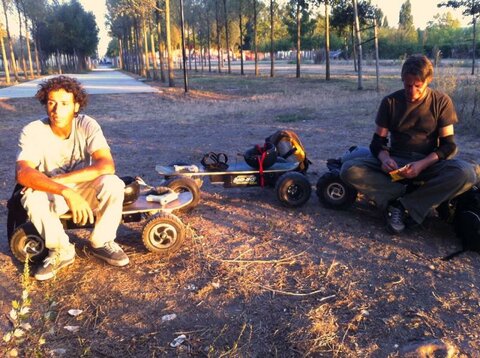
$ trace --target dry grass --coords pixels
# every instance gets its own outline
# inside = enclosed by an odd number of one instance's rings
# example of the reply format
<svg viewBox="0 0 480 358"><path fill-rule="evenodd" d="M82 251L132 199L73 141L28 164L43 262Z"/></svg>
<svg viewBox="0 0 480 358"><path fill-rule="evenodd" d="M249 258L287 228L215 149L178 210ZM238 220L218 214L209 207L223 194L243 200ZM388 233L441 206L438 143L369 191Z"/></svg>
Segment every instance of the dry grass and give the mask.
<svg viewBox="0 0 480 358"><path fill-rule="evenodd" d="M393 237L384 232L381 214L369 203L361 200L350 210L345 212L323 209L314 194L304 207L294 210L282 208L270 188L226 189L204 183L201 203L193 212L180 216L188 228L188 239L178 254L164 258L146 252L139 239L142 223L122 224L117 238L130 257L131 264L121 269L108 266L91 257L87 248L88 229L70 232L77 249L77 260L53 281L33 284L31 293L36 329L46 333L45 357L56 349L65 349L68 356L109 357L204 356L211 357L315 357L397 357L401 348L411 343L436 338L450 341L464 353L473 356L480 350L478 304L480 300L479 257L469 253L448 264L439 258L458 247L450 226L432 217L420 230ZM367 144L370 139L375 112L381 97L401 84L390 72L382 81L382 92L376 94L374 77L366 77L364 91L358 91L352 74L339 75L328 83L313 74L299 80L289 77L258 79L238 76L192 77L192 91L185 95L180 89L164 90L163 94L111 95L92 96L88 112L101 122L114 153L119 175L139 175L152 185L161 181L153 166L181 160L197 164L206 151L225 151L233 162L244 159L237 155L280 128L291 128L299 134L313 163L307 175L313 186L325 169L325 159L338 156L353 144ZM6 200L12 188L16 141L21 126L43 113L33 99L0 101L0 149L5 154L0 170L1 235L5 236ZM11 300L19 293L21 268L13 259L4 240L1 246L0 310L5 315ZM458 137L464 159L479 158L478 142L466 133L460 133ZM176 349L168 345L182 333L187 340ZM84 310L80 316L72 317L67 312L71 307ZM174 313L178 318L162 322L162 317ZM66 331L64 326L79 326L77 333ZM9 323L1 318L0 326L3 330Z"/></svg>

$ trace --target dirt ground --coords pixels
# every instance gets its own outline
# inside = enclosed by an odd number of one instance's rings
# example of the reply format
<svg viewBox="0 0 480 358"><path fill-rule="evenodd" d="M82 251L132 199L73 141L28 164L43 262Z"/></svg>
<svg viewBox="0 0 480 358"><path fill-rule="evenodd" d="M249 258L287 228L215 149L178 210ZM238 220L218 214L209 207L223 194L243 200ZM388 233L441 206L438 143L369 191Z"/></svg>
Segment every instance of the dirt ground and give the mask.
<svg viewBox="0 0 480 358"><path fill-rule="evenodd" d="M201 190L201 203L191 212L178 214L187 227L188 237L180 251L170 257L159 257L144 249L141 238L143 222L121 225L117 239L130 257L131 263L123 268L111 267L92 257L88 250L88 229L69 231L77 252L76 261L53 280L39 283L32 279L30 293L32 309L27 320L32 326L25 341L16 345L23 356L108 357L205 356L214 357L291 357L304 356L327 357L399 357L423 344L424 353L435 346L444 348L442 356L480 357L480 276L480 255L467 252L448 262L440 259L461 247L450 226L433 215L419 228L394 237L385 232L381 213L367 200L359 200L350 210L338 211L321 207L314 190L306 205L295 210L281 206L271 188L226 189L206 182ZM211 151L227 153L231 162L244 160L238 155L278 129L291 129L298 133L312 162L307 176L313 186L326 169L326 159L339 156L352 144L369 145L376 108L383 95L400 85L399 79L386 79L379 94L374 91L374 79L366 76L364 91L357 91L355 77L337 77L327 84L321 76L300 78L192 77L190 94L164 88L162 94L110 95L92 95L86 112L99 120L112 148L120 175L140 175L148 184L159 185L162 179L155 171L155 165L181 161L198 164L204 153ZM13 172L18 134L22 126L43 114L42 109L32 98L0 101L0 148L3 158L0 164L0 278L0 332L11 330L8 314L13 301L21 299L23 266L12 257L6 239L6 202L14 184ZM457 135L462 159L479 159L478 139L466 132ZM169 344L182 333L187 337L176 349ZM70 308L83 310L77 317L69 315ZM12 346L2 342L1 356ZM37 343L41 335L45 340L43 347ZM164 316L172 314L177 317L168 321ZM68 331L69 326L77 327L78 331Z"/></svg>

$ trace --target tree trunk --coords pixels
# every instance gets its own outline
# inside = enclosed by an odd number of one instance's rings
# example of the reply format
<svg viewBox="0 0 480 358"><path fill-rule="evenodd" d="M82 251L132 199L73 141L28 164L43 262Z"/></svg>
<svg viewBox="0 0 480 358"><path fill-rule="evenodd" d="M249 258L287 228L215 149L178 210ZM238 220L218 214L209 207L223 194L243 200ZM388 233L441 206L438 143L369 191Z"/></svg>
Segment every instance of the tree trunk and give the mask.
<svg viewBox="0 0 480 358"><path fill-rule="evenodd" d="M471 75L474 75L475 73L476 52L476 14L474 14L473 17L473 40L472 63L472 68Z"/></svg>
<svg viewBox="0 0 480 358"><path fill-rule="evenodd" d="M211 60L211 36L210 27L209 10L207 13L207 47L208 65L208 71L210 72L212 71Z"/></svg>
<svg viewBox="0 0 480 358"><path fill-rule="evenodd" d="M158 68L156 56L155 46L154 35L150 28L150 43L152 51L152 55L153 71L153 79L156 80L158 79Z"/></svg>
<svg viewBox="0 0 480 358"><path fill-rule="evenodd" d="M62 74L61 59L61 57L58 49L57 48L56 55L56 59L58 74Z"/></svg>
<svg viewBox="0 0 480 358"><path fill-rule="evenodd" d="M194 62L194 66L195 72L198 72L197 58L196 45L197 47L196 40L196 34L194 25L192 28L193 36L193 48Z"/></svg>
<svg viewBox="0 0 480 358"><path fill-rule="evenodd" d="M243 46L243 17L242 15L243 11L242 0L239 0L239 26L240 36L239 41L240 53L241 71L241 75L244 75L244 71Z"/></svg>
<svg viewBox="0 0 480 358"><path fill-rule="evenodd" d="M160 0L157 0L156 19L157 30L158 42L159 57L160 67L160 78L162 83L166 82L164 71L164 57L162 35L161 21L160 4Z"/></svg>
<svg viewBox="0 0 480 358"><path fill-rule="evenodd" d="M167 54L168 62L168 69L169 87L175 87L173 61L172 51L171 44L171 36L170 13L170 0L165 0L165 13L166 35Z"/></svg>
<svg viewBox="0 0 480 358"><path fill-rule="evenodd" d="M227 55L228 73L231 74L231 67L230 48L229 36L228 21L227 1L228 0L223 0L224 8L225 23L226 43Z"/></svg>
<svg viewBox="0 0 480 358"><path fill-rule="evenodd" d="M274 0L270 0L270 54L271 62L270 77L274 77L274 67L275 63L274 52L274 4L275 4Z"/></svg>
<svg viewBox="0 0 480 358"><path fill-rule="evenodd" d="M123 42L121 38L119 36L118 40L119 48L119 65L118 63L119 68L124 69L124 60L123 55L124 57L123 48Z"/></svg>
<svg viewBox="0 0 480 358"><path fill-rule="evenodd" d="M6 55L5 44L3 38L3 36L0 36L0 43L2 54L2 60L6 78L6 82L7 86L11 82L10 77L9 64L8 59Z"/></svg>
<svg viewBox="0 0 480 358"><path fill-rule="evenodd" d="M362 77L362 51L361 38L359 20L358 15L357 0L353 0L353 5L355 24L356 41L358 52L357 50L358 56L358 90L362 90L363 88Z"/></svg>
<svg viewBox="0 0 480 358"><path fill-rule="evenodd" d="M354 72L358 72L357 63L357 51L355 43L355 27L354 23L352 23L351 30L351 36L352 48L353 56L354 68Z"/></svg>
<svg viewBox="0 0 480 358"><path fill-rule="evenodd" d="M23 75L23 76L26 80L29 78L28 75L24 53L23 36L22 32L22 28L23 24L20 7L20 3L16 1L16 6L18 15L19 23L19 38L20 52L20 56L19 61L22 67Z"/></svg>
<svg viewBox="0 0 480 358"><path fill-rule="evenodd" d="M27 20L25 17L25 28L26 34L25 32L26 40L27 52L28 56L28 60L30 76L33 79L35 77L33 67L33 63L31 53L30 40L28 28Z"/></svg>
<svg viewBox="0 0 480 358"><path fill-rule="evenodd" d="M259 76L258 57L258 46L257 41L258 43L257 32L257 0L253 0L253 9L254 15L253 13L254 19L254 47L255 67L255 76Z"/></svg>
<svg viewBox="0 0 480 358"><path fill-rule="evenodd" d="M219 73L223 72L221 70L222 64L221 65L222 60L221 57L221 52L220 33L219 17L218 8L218 1L216 0L215 3L215 9L216 27L217 47L218 67L218 71Z"/></svg>
<svg viewBox="0 0 480 358"><path fill-rule="evenodd" d="M187 30L188 54L189 70L192 71L192 49L190 35L190 31L187 26ZM194 31L193 29L192 32Z"/></svg>
<svg viewBox="0 0 480 358"><path fill-rule="evenodd" d="M19 79L18 72L16 63L15 54L13 48L13 43L10 35L8 18L7 13L7 5L5 0L2 0L3 7L5 19L5 23L7 34L7 38L9 46L10 56L10 62L15 78L15 79L18 83Z"/></svg>
<svg viewBox="0 0 480 358"><path fill-rule="evenodd" d="M325 0L325 44L326 66L326 81L330 81L330 32L329 26L330 28L329 21L329 0Z"/></svg>
<svg viewBox="0 0 480 358"><path fill-rule="evenodd" d="M376 67L376 91L378 92L380 91L379 80L379 54L378 35L378 28L376 19L375 16L373 20L374 32L374 45L375 49Z"/></svg>
<svg viewBox="0 0 480 358"><path fill-rule="evenodd" d="M147 78L150 78L150 64L149 57L148 38L146 28L146 23L145 19L142 19L142 32L143 42L142 40L143 51L142 51L144 59L144 65L143 76Z"/></svg>
<svg viewBox="0 0 480 358"><path fill-rule="evenodd" d="M297 1L296 17L297 37L297 41L296 45L297 49L296 60L296 78L300 78L300 72L301 52L300 54L301 48L301 16L300 5L300 1Z"/></svg>

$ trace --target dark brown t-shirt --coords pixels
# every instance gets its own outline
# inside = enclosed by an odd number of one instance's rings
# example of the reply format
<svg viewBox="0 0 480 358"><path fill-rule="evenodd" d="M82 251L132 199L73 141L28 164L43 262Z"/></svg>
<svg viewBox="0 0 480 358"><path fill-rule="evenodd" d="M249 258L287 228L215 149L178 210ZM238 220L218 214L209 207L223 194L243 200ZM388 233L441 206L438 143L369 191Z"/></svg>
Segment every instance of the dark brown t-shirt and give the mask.
<svg viewBox="0 0 480 358"><path fill-rule="evenodd" d="M412 103L407 101L405 97L405 92L403 89L395 92L383 98L378 111L376 119L376 125L386 128L390 131L390 142L391 149L404 152L415 152L429 155L438 145L438 133L439 129L448 125L458 123L458 118L453 103L449 96L433 89L427 88L427 94L422 100Z"/></svg>

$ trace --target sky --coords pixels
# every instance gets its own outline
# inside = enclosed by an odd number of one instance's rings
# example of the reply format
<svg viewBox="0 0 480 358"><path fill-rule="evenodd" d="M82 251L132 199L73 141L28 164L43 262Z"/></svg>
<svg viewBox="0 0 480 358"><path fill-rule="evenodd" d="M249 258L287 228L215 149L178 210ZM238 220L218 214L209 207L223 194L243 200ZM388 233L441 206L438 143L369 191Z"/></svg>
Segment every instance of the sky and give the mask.
<svg viewBox="0 0 480 358"><path fill-rule="evenodd" d="M105 55L109 43L111 39L108 34L108 31L105 25L106 4L105 0L79 0L79 1L87 12L92 12L95 16L98 28L99 28L99 35L100 41L98 47L98 55L101 57Z"/></svg>
<svg viewBox="0 0 480 358"><path fill-rule="evenodd" d="M462 16L462 11L449 8L438 8L437 4L447 1L429 0L410 0L412 8L412 13L415 27L418 28L424 29L429 21L432 21L434 16L437 14L443 14L450 11L456 19L460 20L462 26L468 26L469 19ZM401 6L407 0L371 0L372 4L377 5L388 19L389 26L394 27L398 26L399 14Z"/></svg>

